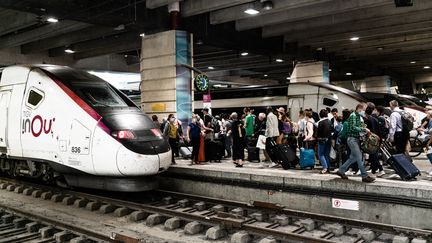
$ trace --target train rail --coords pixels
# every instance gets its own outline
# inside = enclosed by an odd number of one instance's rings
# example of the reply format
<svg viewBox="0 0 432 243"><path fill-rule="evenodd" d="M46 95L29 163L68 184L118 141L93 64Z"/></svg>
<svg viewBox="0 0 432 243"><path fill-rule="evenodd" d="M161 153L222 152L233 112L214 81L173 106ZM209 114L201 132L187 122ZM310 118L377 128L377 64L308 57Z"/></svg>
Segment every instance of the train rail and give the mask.
<svg viewBox="0 0 432 243"><path fill-rule="evenodd" d="M280 205L254 201L247 203L166 191L156 191L152 193L153 202L143 202L138 198L121 199L91 194L42 185L8 179L0 179L0 189L11 191L55 202L61 202L66 205L121 217L127 217L132 221L139 222L143 221L149 227L163 224L166 230L174 230L183 228L184 233L189 235L205 233L206 239L217 240L222 238L231 237L231 242L277 242L278 240L287 241L320 243L339 242L390 242L396 239L416 240L416 242L432 242L432 231L351 219L287 209ZM114 233L104 241L131 242L139 242L142 240Z"/></svg>

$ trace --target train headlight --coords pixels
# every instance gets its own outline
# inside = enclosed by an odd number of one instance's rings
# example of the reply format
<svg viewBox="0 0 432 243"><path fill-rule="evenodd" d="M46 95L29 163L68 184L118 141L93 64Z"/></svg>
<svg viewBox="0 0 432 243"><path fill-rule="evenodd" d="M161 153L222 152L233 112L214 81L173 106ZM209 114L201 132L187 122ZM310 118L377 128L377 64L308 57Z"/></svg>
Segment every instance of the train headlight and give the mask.
<svg viewBox="0 0 432 243"><path fill-rule="evenodd" d="M127 139L125 140L135 139L135 136L133 132L132 131L124 130L120 130L122 131L117 131L112 133L112 136L118 139Z"/></svg>

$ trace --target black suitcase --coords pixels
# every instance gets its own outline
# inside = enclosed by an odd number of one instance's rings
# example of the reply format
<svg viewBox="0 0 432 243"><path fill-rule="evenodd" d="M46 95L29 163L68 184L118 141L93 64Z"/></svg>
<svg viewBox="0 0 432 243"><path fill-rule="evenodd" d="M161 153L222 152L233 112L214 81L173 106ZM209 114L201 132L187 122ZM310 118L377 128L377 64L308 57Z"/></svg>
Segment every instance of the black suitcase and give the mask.
<svg viewBox="0 0 432 243"><path fill-rule="evenodd" d="M224 156L225 150L222 142L217 140L206 140L205 143L205 155L206 161L210 161L220 162Z"/></svg>
<svg viewBox="0 0 432 243"><path fill-rule="evenodd" d="M284 170L285 169L289 169L296 166L296 161L298 161L298 159L294 151L286 144L279 144L281 145L276 145L275 150L276 156L280 162Z"/></svg>
<svg viewBox="0 0 432 243"><path fill-rule="evenodd" d="M411 159L408 155L404 154L394 154L396 155L392 155L388 162L399 176L400 176L402 180L406 181L408 180L412 180L416 179L416 176L420 175L420 172L418 168L412 163Z"/></svg>
<svg viewBox="0 0 432 243"><path fill-rule="evenodd" d="M269 137L267 138L266 139L266 143L265 147L266 151L270 158L272 162L273 162L277 163L278 159L276 156L275 149L274 149L276 146L277 145L274 139L270 137Z"/></svg>
<svg viewBox="0 0 432 243"><path fill-rule="evenodd" d="M256 147L247 147L248 156L247 160L251 162L258 161L256 162L260 162L259 153L260 149Z"/></svg>
<svg viewBox="0 0 432 243"><path fill-rule="evenodd" d="M384 157L387 158L387 162L404 181L412 180L416 179L416 176L420 175L420 172L418 168L413 164L411 159L408 155L404 154L397 154L391 155L386 146L382 146L381 150L383 154Z"/></svg>

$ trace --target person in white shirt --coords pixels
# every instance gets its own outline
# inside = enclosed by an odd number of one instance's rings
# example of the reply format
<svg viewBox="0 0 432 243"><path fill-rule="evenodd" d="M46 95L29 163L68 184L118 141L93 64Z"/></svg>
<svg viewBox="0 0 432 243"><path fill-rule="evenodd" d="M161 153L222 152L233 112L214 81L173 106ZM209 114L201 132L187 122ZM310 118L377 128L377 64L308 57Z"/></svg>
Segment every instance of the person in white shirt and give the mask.
<svg viewBox="0 0 432 243"><path fill-rule="evenodd" d="M304 143L305 143L304 147L309 148L314 148L316 144L316 139L314 135L314 127L316 126L315 121L312 116L312 111L308 110L307 110L305 114L306 116L305 121L306 119L305 136Z"/></svg>
<svg viewBox="0 0 432 243"><path fill-rule="evenodd" d="M299 119L297 123L298 123L299 130L298 137L298 144L299 148L302 148L303 146L303 142L305 137L305 133L306 123L304 112L302 109L299 113Z"/></svg>
<svg viewBox="0 0 432 243"><path fill-rule="evenodd" d="M393 143L395 144L397 154L405 153L406 147L409 137L409 131L403 131L402 119L398 103L396 100L392 100L391 102L390 100L390 107L392 111L391 115L390 116L390 122L389 135L388 140Z"/></svg>
<svg viewBox="0 0 432 243"><path fill-rule="evenodd" d="M273 109L271 107L267 107L267 116L266 125L265 136L268 138L272 138L276 139L280 134L278 126L278 120L277 116L273 113Z"/></svg>

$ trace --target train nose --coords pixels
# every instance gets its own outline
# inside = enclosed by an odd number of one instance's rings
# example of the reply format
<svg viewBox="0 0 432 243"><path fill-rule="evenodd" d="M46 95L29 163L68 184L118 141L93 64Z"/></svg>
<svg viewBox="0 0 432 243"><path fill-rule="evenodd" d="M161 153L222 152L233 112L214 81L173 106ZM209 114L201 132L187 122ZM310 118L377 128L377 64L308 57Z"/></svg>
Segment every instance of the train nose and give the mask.
<svg viewBox="0 0 432 243"><path fill-rule="evenodd" d="M117 165L118 169L123 175L128 176L137 176L149 174L155 174L159 172L160 163L158 154L142 154L136 153L130 150L124 146L122 146L118 149L117 156Z"/></svg>

